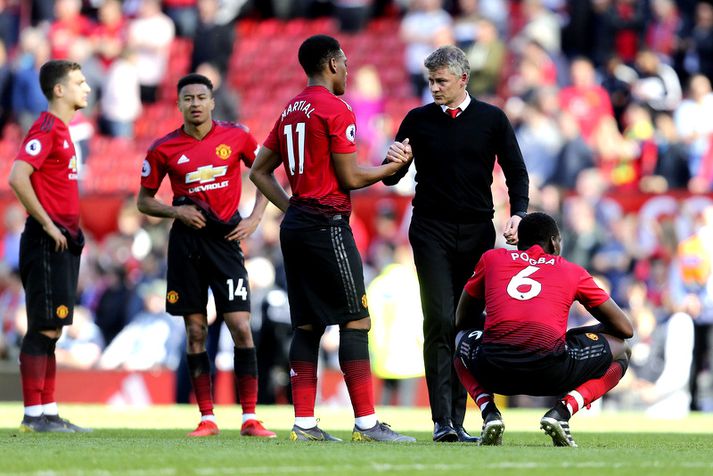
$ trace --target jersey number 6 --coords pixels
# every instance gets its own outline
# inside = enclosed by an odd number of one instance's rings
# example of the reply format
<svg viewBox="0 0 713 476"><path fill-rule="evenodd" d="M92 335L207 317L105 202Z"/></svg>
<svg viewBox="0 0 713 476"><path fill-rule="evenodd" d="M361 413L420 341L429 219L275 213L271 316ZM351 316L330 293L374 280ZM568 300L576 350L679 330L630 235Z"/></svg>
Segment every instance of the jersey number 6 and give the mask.
<svg viewBox="0 0 713 476"><path fill-rule="evenodd" d="M539 268L534 266L529 266L512 277L507 287L507 293L513 298L522 301L530 300L540 294L542 287L541 283L529 277L531 275L536 272ZM523 287L528 286L531 288L525 292L520 291L519 288Z"/></svg>

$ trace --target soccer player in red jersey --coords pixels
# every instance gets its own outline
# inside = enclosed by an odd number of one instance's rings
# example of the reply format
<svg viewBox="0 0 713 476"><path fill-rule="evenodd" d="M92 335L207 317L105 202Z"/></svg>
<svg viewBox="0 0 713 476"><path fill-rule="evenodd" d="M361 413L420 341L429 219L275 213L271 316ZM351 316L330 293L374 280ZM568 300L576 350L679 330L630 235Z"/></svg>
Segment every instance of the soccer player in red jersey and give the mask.
<svg viewBox="0 0 713 476"><path fill-rule="evenodd" d="M501 445L504 424L493 400L493 393L509 395L565 396L541 418L541 427L552 439L555 446L577 446L571 436L568 421L572 415L606 393L618 383L628 367L630 348L624 340L633 337L633 326L628 317L583 268L560 257L560 234L554 219L543 213L531 213L520 221L518 250L499 249L487 251L481 258L463 292L457 310L457 327L459 331L454 364L460 380L481 410L484 421L480 445ZM567 330L569 309L575 300L583 304L601 324ZM482 318L483 309L485 313L484 326Z"/></svg>
<svg viewBox="0 0 713 476"><path fill-rule="evenodd" d="M212 112L215 107L211 81L203 75L190 74L177 81L178 107L183 116L183 126L154 142L148 151L142 170L141 186L137 202L139 210L147 215L175 219L169 236L166 307L168 313L184 317L187 336L187 356L190 375L201 416L201 423L189 436L210 436L219 434L213 411L209 357L206 351L208 289L212 289L218 313L223 316L234 342L234 368L243 413L242 436L275 437L275 433L265 429L254 413L257 400L257 359L250 326L250 290L240 243L255 231L267 204L265 197L258 192L252 213L246 219L239 216L238 207L242 188L240 162L251 167L258 145L253 136L242 125L212 120ZM165 204L155 196L165 175L169 177L173 193L173 205Z"/></svg>
<svg viewBox="0 0 713 476"><path fill-rule="evenodd" d="M281 225L280 239L284 260L292 324L294 328L290 351L291 378L295 420L290 439L297 440L340 441L318 427L314 412L317 384L317 367L320 339L327 325L340 325L339 359L355 414L355 424L351 440L390 441L416 441L391 430L388 425L378 422L375 414L368 346L369 316L363 278L362 264L349 224L351 208L349 190L365 187L393 174L412 158L407 139L396 161L377 167L363 167L356 163L356 119L351 107L339 97L346 91L347 59L336 39L323 35L316 35L305 40L299 48L298 59L308 78L308 86L287 104L259 153L250 176L261 191L286 214ZM284 165L293 193L289 198L273 174L280 163Z"/></svg>
<svg viewBox="0 0 713 476"><path fill-rule="evenodd" d="M28 329L21 346L20 365L24 405L24 416L19 431L32 432L81 432L90 430L79 427L60 417L54 393L56 372L55 347L64 326L72 324L81 252L84 244L84 237L79 225L79 202L76 152L69 133L68 125L77 110L86 107L90 89L78 63L57 60L47 62L41 67L39 76L40 86L49 103L47 111L42 113L29 130L10 172L9 184L29 215L21 238L20 253L20 272L26 295Z"/></svg>

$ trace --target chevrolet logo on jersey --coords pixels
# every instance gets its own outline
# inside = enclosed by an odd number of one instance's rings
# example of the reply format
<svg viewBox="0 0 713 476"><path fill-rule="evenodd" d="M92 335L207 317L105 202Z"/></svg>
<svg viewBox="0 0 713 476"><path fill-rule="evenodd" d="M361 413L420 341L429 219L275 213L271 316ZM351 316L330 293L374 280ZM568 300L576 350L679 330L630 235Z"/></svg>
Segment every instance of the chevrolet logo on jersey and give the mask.
<svg viewBox="0 0 713 476"><path fill-rule="evenodd" d="M228 167L224 166L215 167L211 165L199 167L196 171L186 174L186 179L185 183L191 183L198 182L202 184L204 183L213 182L218 177L226 175Z"/></svg>

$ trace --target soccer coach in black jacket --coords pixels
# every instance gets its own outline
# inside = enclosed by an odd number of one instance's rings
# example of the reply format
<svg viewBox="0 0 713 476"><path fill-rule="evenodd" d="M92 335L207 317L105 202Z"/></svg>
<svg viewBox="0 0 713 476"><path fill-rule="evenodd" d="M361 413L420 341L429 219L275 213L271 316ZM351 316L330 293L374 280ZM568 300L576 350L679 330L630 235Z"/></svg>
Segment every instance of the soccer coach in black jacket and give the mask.
<svg viewBox="0 0 713 476"><path fill-rule="evenodd" d="M517 228L528 207L528 174L512 127L504 112L495 106L477 100L466 93L470 70L467 58L462 50L453 46L444 46L431 53L425 61L430 89L434 102L411 110L401 123L394 143L387 153L386 162L411 149L416 166L416 186L409 235L419 279L424 320L424 356L427 384L434 428L433 441L477 441L476 437L470 437L463 427L466 403L466 392L460 383L453 368L455 310L462 291L481 255L495 245L495 232L493 224L494 208L491 189L496 158L504 173L509 196L511 217L506 224L504 236L509 244L517 244ZM409 167L404 167L395 175L383 180L386 185L395 185L405 174Z"/></svg>

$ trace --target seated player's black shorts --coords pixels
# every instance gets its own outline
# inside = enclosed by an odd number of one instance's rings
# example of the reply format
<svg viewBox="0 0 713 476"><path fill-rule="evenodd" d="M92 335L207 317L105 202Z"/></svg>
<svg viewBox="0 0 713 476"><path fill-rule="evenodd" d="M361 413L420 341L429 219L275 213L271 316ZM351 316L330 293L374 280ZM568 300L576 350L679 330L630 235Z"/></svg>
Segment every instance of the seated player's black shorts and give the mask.
<svg viewBox="0 0 713 476"><path fill-rule="evenodd" d="M217 313L222 314L233 312L250 312L250 291L247 272L244 265L244 257L238 241L229 241L225 239L225 230L193 229L176 220L171 228L168 245L166 311L173 315L184 316L190 314L207 314L208 293L209 287L213 292Z"/></svg>
<svg viewBox="0 0 713 476"><path fill-rule="evenodd" d="M369 316L363 277L362 261L354 240L348 221L348 215L338 215L330 216L307 212L291 205L288 209L281 225L280 237L286 275L288 296L293 327L308 325L323 326L346 323Z"/></svg>
<svg viewBox="0 0 713 476"><path fill-rule="evenodd" d="M55 243L34 218L28 217L25 228L21 236L19 261L21 278L25 292L28 329L34 331L54 329L72 324L74 307L77 293L77 287L81 253L85 241L81 230L78 238L70 237L66 230L62 230L68 240L69 249L59 252L55 251Z"/></svg>
<svg viewBox="0 0 713 476"><path fill-rule="evenodd" d="M544 356L523 358L522 354L510 351L502 346L480 345L481 332L465 332L457 344L456 355L483 386L489 391L505 395L562 396L588 380L601 377L611 365L612 356L609 344L603 334L588 333L584 334L566 334L566 351Z"/></svg>

